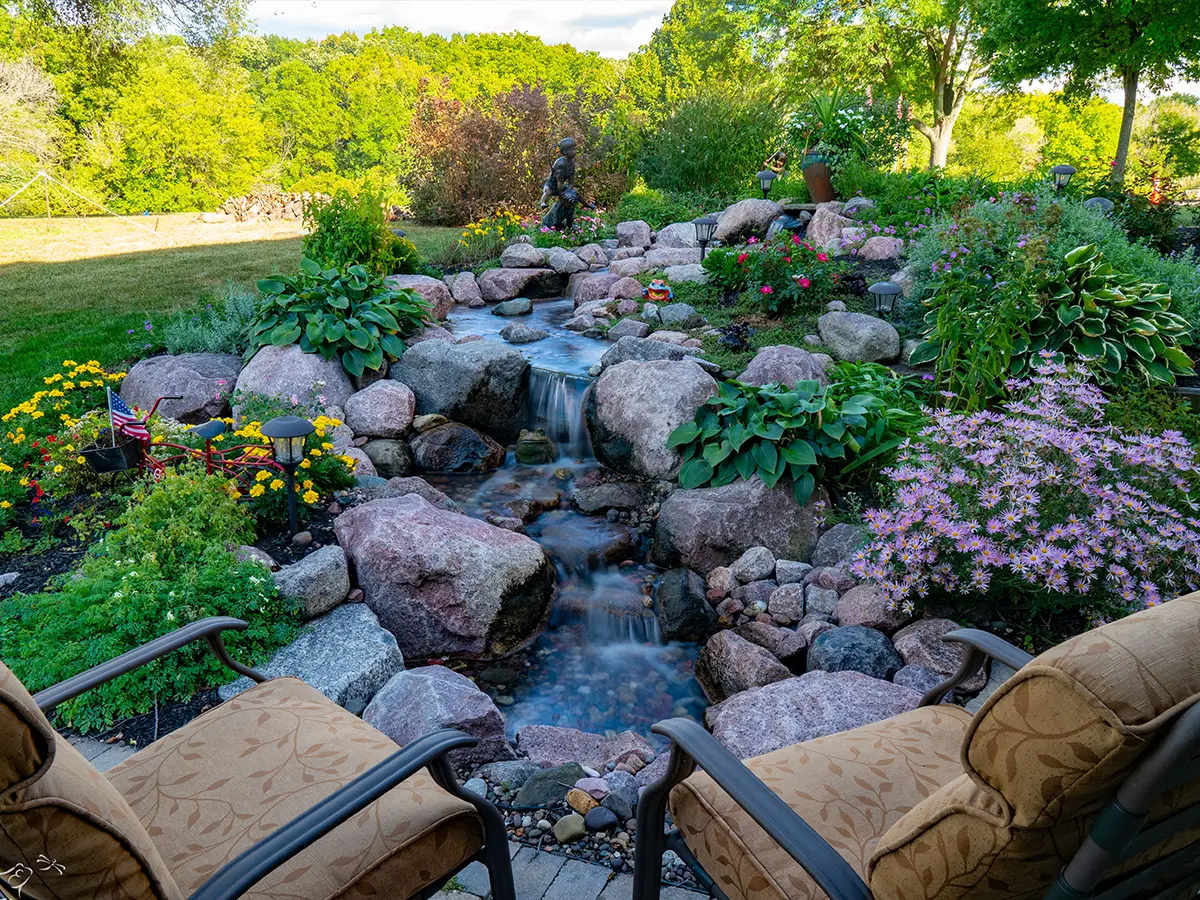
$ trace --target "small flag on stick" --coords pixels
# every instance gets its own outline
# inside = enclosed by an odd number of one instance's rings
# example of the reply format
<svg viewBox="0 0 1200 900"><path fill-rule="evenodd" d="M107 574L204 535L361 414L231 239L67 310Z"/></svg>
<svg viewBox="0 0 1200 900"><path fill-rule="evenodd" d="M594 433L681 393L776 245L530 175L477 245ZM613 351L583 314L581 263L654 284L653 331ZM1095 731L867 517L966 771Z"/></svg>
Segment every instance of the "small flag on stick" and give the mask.
<svg viewBox="0 0 1200 900"><path fill-rule="evenodd" d="M113 435L119 432L146 442L150 439L150 434L145 422L137 418L133 412L123 401L118 394L113 393L111 388L107 388L109 404L110 419Z"/></svg>

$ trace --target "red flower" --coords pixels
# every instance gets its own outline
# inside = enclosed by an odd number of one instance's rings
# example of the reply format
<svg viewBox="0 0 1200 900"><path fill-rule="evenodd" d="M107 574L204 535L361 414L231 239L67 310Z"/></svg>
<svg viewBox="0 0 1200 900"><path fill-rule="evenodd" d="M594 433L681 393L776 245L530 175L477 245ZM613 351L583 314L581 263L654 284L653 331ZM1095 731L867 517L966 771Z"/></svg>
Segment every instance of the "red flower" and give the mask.
<svg viewBox="0 0 1200 900"><path fill-rule="evenodd" d="M791 240L794 245L799 245L802 243L801 239L798 234L793 234Z"/></svg>
<svg viewBox="0 0 1200 900"><path fill-rule="evenodd" d="M817 257L818 261L823 262L828 262L828 257L827 253L823 252L818 252Z"/></svg>
<svg viewBox="0 0 1200 900"><path fill-rule="evenodd" d="M739 254L737 258L737 263L741 264L745 263L748 258L748 253L742 252L744 253Z"/></svg>
<svg viewBox="0 0 1200 900"><path fill-rule="evenodd" d="M810 287L811 283L810 279L806 277L802 277L797 280L798 285L802 288L806 288Z"/></svg>
<svg viewBox="0 0 1200 900"><path fill-rule="evenodd" d="M761 294L766 295L773 293L773 288L769 285L763 285L761 288Z"/></svg>
<svg viewBox="0 0 1200 900"><path fill-rule="evenodd" d="M793 259L789 256L784 257L784 262L791 263Z"/></svg>

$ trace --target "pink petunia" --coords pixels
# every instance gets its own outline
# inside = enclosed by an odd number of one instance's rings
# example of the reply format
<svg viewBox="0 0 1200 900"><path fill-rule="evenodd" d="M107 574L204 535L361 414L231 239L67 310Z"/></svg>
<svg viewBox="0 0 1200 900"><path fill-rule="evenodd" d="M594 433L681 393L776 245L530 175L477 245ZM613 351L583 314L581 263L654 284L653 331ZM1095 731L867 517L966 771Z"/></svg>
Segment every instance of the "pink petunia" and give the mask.
<svg viewBox="0 0 1200 900"><path fill-rule="evenodd" d="M773 293L773 288L769 285L763 285L761 288L761 294L766 295Z"/></svg>

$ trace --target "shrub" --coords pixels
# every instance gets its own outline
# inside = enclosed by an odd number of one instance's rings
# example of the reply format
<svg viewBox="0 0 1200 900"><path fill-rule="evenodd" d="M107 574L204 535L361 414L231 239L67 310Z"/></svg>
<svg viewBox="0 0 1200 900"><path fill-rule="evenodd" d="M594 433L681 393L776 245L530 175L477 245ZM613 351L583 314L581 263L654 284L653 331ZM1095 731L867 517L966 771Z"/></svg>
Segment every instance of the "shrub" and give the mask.
<svg viewBox="0 0 1200 900"><path fill-rule="evenodd" d="M194 312L176 314L161 327L162 341L165 349L172 354L204 352L240 355L250 347L252 330L256 317L257 296L230 281L226 285L222 297Z"/></svg>
<svg viewBox="0 0 1200 900"><path fill-rule="evenodd" d="M645 143L639 168L649 186L662 190L680 192L715 192L736 196L755 186L754 175L779 148L782 130L781 115L773 97L765 90L752 91L715 90L685 99Z"/></svg>
<svg viewBox="0 0 1200 900"><path fill-rule="evenodd" d="M540 224L540 220L534 219L527 223L526 231L535 247L546 249L554 247L574 248L597 242L604 237L606 230L603 220L603 210L598 210L590 215L577 211L572 229L556 230Z"/></svg>
<svg viewBox="0 0 1200 900"><path fill-rule="evenodd" d="M903 440L889 411L877 398L868 395L842 396L835 388L822 388L817 381L802 381L792 386L769 384L760 387L733 381L720 383L717 394L700 407L693 422L684 423L672 432L666 446L681 449L683 462L678 478L682 488L720 486L757 475L771 488L786 476L791 482L795 498L805 504L818 484L828 473L835 482L871 460L898 446Z"/></svg>
<svg viewBox="0 0 1200 900"><path fill-rule="evenodd" d="M311 231L303 240L303 255L327 268L345 269L356 265L363 266L375 275L412 274L420 272L422 265L419 254L411 242L394 234L389 227L384 212L383 194L364 188L357 196L341 188L329 200L306 203L304 213L304 224Z"/></svg>
<svg viewBox="0 0 1200 900"><path fill-rule="evenodd" d="M818 309L834 290L848 267L794 234L782 233L771 241L760 245L753 236L745 248L717 248L707 255L703 265L716 287L725 290L748 290L756 297L764 310L773 314L786 313L796 308Z"/></svg>
<svg viewBox="0 0 1200 900"><path fill-rule="evenodd" d="M476 265L497 258L510 241L525 230L520 216L510 210L500 209L467 225L455 243L449 247L439 262L450 265Z"/></svg>
<svg viewBox="0 0 1200 900"><path fill-rule="evenodd" d="M616 222L640 220L647 222L651 228L657 230L675 222L686 222L726 207L736 195L728 196L696 192L678 192L659 190L649 187L643 182L639 182L633 189L621 196L613 215Z"/></svg>
<svg viewBox="0 0 1200 900"><path fill-rule="evenodd" d="M366 370L377 370L389 359L398 359L405 350L403 338L419 331L431 314L428 304L414 291L388 289L382 278L371 274L361 266L351 266L343 272L333 268L323 270L315 261L303 257L297 277L279 276L257 282L263 296L258 319L253 331L254 348L265 345L283 346L298 343L304 352L319 353L326 359L339 358L347 372L358 378Z"/></svg>
<svg viewBox="0 0 1200 900"><path fill-rule="evenodd" d="M1026 624L1063 611L1092 620L1118 616L1200 586L1200 535L1189 495L1198 484L1193 450L1177 431L1154 435L1126 433L1103 423L1105 397L1083 372L1043 360L1032 378L1017 383L1013 398L1002 411L970 413L938 412L888 474L896 486L893 503L866 513L872 539L855 560L855 573L878 583L891 603L910 611L948 606L969 610L981 599L987 608L976 611L990 622L997 614L1018 616Z"/></svg>
<svg viewBox="0 0 1200 900"><path fill-rule="evenodd" d="M911 131L909 105L900 97L875 97L870 90L864 94L846 93L835 87L830 94L809 94L805 104L787 120L793 150L797 152L819 152L830 158L834 171L852 160L862 161L872 166L890 165L902 152L904 144Z"/></svg>
<svg viewBox="0 0 1200 900"><path fill-rule="evenodd" d="M276 597L271 575L255 563L237 563L225 544L252 540L254 528L246 511L231 497L226 482L195 472L168 472L161 483L143 485L113 531L88 553L78 571L60 579L48 592L16 596L0 605L0 644L5 647L5 661L28 688L36 692L197 619L218 614L245 619L251 627L227 638L232 655L251 666L266 659L274 649L292 639L299 629L296 610ZM232 675L201 645L192 644L57 707L60 723L86 730L106 728L118 720L148 711L161 701L191 698L197 691L227 682Z"/></svg>

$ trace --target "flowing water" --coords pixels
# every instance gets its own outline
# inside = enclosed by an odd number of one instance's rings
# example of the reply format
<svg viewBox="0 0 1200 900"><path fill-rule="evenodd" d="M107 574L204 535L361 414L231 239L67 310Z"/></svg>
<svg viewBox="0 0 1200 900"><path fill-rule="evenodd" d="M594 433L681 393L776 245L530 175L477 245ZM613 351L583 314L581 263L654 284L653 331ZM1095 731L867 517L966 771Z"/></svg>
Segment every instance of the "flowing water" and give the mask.
<svg viewBox="0 0 1200 900"><path fill-rule="evenodd" d="M575 485L599 468L592 455L582 412L584 394L593 379L583 374L610 345L558 327L570 315L571 301L545 301L534 304L534 313L519 320L551 332L546 340L517 346L532 362L526 428L541 428L558 447L558 460L544 465L519 465L510 451L503 468L485 475L429 477L471 516L505 515L512 500L536 499L548 508L525 527L529 536L540 543L557 569L556 593L548 629L528 650L507 659L473 667L477 680L500 704L511 734L528 723L559 725L600 733L632 729L661 744L648 730L654 722L673 716L701 717L707 704L694 677L695 645L663 642L651 599L657 568L645 562L647 541L632 528L576 512L569 501ZM476 333L491 338L511 320L490 315L487 308L452 317L456 334Z"/></svg>

